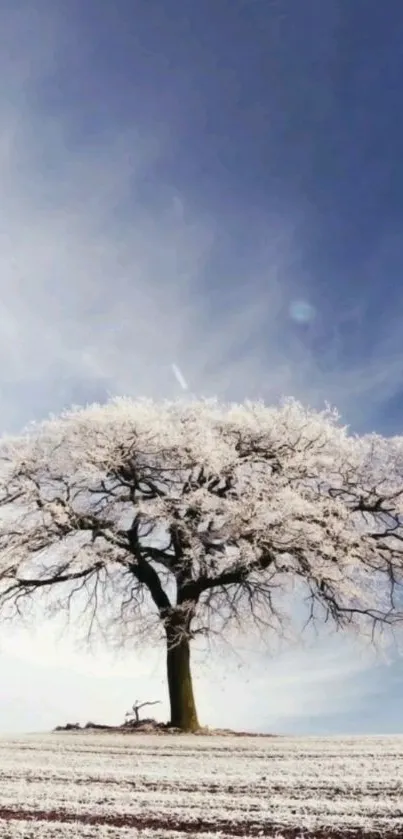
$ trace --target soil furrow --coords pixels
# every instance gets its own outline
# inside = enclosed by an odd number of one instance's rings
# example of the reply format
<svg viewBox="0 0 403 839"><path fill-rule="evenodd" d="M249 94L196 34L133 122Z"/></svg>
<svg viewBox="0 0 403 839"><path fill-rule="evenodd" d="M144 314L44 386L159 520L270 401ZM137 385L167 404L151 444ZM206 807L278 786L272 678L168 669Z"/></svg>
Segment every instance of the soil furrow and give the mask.
<svg viewBox="0 0 403 839"><path fill-rule="evenodd" d="M75 814L70 812L0 808L0 822L29 821L37 823L41 822L66 823L123 828L130 828L138 830L178 831L188 836L196 836L201 832L209 832L213 835L224 832L230 837L273 837L280 831L284 839L298 839L301 835L301 827L293 826L285 826L278 823L269 824L258 821L251 821L236 824L224 821L212 822L207 819L199 819L193 822L170 819L166 817L144 817L127 814L104 816L89 813L85 814ZM309 839L396 839L401 836L401 828L395 830L382 828L368 831L358 828L345 828L319 827L304 832Z"/></svg>

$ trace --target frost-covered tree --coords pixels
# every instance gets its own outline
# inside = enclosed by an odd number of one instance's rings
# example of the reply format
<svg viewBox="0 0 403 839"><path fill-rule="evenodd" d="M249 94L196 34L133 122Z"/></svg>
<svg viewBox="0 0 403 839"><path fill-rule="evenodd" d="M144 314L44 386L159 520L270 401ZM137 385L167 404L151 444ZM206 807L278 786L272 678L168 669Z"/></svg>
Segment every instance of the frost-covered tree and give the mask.
<svg viewBox="0 0 403 839"><path fill-rule="evenodd" d="M190 642L199 634L209 637L235 631L245 633L254 625L265 635L281 630L286 619L292 585L307 600L310 620L330 619L337 629L352 628L362 632L398 622L403 616L396 593L403 579L403 439L350 435L333 410L314 412L291 400L273 408L257 402L225 406L213 401L158 403L144 400L116 399L106 405L75 409L30 428L19 437L2 439L0 452L0 615L13 615L46 591L45 607L68 611L78 603L79 613L88 619L88 636L100 627L112 636L153 644L163 637L167 651L167 674L172 724L186 730L198 729L190 666Z"/></svg>

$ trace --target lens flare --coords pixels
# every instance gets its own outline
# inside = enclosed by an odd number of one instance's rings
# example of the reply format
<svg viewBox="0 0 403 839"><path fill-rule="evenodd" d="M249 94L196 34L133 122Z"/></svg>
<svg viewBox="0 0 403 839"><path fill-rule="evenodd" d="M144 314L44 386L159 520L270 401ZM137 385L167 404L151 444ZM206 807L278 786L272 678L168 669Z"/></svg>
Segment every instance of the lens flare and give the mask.
<svg viewBox="0 0 403 839"><path fill-rule="evenodd" d="M308 302L304 300L295 300L290 304L289 309L289 314L290 318L298 323L306 324L312 321L315 317L316 312L314 307Z"/></svg>

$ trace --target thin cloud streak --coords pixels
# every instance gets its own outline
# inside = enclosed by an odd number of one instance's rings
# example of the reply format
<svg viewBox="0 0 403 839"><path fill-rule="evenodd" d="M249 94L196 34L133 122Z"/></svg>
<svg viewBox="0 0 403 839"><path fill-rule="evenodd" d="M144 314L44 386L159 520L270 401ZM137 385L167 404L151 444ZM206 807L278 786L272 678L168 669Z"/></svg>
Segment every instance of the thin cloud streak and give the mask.
<svg viewBox="0 0 403 839"><path fill-rule="evenodd" d="M188 390L188 385L180 369L177 365L173 363L171 366L172 368L173 374L183 390Z"/></svg>

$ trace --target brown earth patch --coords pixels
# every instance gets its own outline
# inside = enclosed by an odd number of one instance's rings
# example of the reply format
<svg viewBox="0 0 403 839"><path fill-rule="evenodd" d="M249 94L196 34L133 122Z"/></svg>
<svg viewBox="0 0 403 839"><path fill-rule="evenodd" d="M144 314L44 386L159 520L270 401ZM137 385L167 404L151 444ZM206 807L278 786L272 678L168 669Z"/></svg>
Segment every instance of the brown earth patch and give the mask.
<svg viewBox="0 0 403 839"><path fill-rule="evenodd" d="M259 821L252 821L236 824L224 821L212 822L207 819L198 819L192 822L171 819L164 817L144 817L126 814L105 816L93 814L81 814L52 810L48 811L0 808L0 822L26 821L38 823L42 822L79 823L84 825L107 826L122 828L133 828L139 831L149 829L164 831L170 830L181 832L186 836L196 836L201 832L219 833L224 831L228 836L239 837L246 835L250 837L274 837L280 830L284 839L299 839L302 830L306 839L397 839L401 834L401 828L391 829L373 829L366 831L360 828L341 828L323 827L308 831L299 827L283 826L277 823L263 824Z"/></svg>

